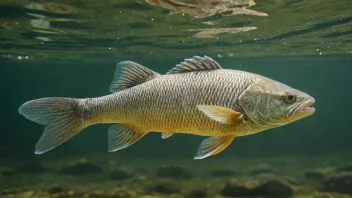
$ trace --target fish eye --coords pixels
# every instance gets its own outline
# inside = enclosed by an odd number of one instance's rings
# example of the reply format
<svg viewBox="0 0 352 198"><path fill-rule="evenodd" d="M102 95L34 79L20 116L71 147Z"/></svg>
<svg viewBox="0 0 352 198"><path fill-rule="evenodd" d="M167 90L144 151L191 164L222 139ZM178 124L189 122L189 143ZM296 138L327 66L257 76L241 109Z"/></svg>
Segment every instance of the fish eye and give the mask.
<svg viewBox="0 0 352 198"><path fill-rule="evenodd" d="M284 98L285 102L289 103L290 104L296 101L297 98L295 94L291 92L289 92L285 94Z"/></svg>

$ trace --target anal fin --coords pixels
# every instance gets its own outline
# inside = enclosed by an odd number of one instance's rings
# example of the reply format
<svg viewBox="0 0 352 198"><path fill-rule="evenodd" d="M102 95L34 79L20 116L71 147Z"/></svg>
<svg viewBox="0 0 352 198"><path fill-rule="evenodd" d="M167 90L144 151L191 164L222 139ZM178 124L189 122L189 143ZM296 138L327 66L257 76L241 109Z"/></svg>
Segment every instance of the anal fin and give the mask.
<svg viewBox="0 0 352 198"><path fill-rule="evenodd" d="M115 124L110 127L108 131L108 151L111 152L117 151L126 148L130 146L136 142L143 137L146 133L137 130L127 125L123 124Z"/></svg>
<svg viewBox="0 0 352 198"><path fill-rule="evenodd" d="M215 155L219 153L229 146L235 137L234 135L229 135L231 136L224 136L210 137L203 140L200 146L194 159L203 159L207 157Z"/></svg>

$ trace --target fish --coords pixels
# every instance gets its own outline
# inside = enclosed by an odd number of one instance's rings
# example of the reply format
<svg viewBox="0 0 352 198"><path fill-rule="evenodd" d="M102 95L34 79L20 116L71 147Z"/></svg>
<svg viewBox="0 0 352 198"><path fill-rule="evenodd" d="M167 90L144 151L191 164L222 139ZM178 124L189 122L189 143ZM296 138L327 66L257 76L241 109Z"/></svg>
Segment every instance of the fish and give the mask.
<svg viewBox="0 0 352 198"><path fill-rule="evenodd" d="M163 139L169 138L176 133L191 134L201 136L208 136L201 143L194 159L202 159L218 154L230 145L234 138L257 133L288 124L314 114L315 108L311 106L316 102L313 97L303 92L261 75L239 70L224 69L214 60L207 56L196 56L186 59L168 72L162 75L132 61L118 62L110 88L111 94L93 98L75 98L55 97L41 98L29 101L21 105L18 110L21 115L30 120L45 126L44 132L36 145L35 154L42 154L62 144L88 126L101 123L113 123L108 130L108 151L112 152L127 148L151 132L160 132Z"/></svg>

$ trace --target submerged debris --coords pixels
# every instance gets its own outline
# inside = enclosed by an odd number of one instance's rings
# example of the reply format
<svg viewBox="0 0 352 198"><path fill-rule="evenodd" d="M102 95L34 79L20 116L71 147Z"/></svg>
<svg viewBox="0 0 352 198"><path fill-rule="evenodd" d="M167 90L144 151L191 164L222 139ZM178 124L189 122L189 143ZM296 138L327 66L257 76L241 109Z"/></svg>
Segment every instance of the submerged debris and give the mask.
<svg viewBox="0 0 352 198"><path fill-rule="evenodd" d="M202 24L209 25L215 25L216 22L214 21L204 21L206 22L201 22Z"/></svg>
<svg viewBox="0 0 352 198"><path fill-rule="evenodd" d="M225 188L221 191L221 195L233 197L242 196L254 196L277 197L284 197L289 196L293 194L293 189L287 182L277 178L271 177L273 178L252 178L235 180L231 180L226 183Z"/></svg>
<svg viewBox="0 0 352 198"><path fill-rule="evenodd" d="M81 10L72 6L67 5L58 3L47 2L42 4L40 3L30 3L24 6L26 9L33 10L44 11L49 13L62 14L75 14L81 12Z"/></svg>
<svg viewBox="0 0 352 198"><path fill-rule="evenodd" d="M242 32L244 32L257 29L256 27L244 27L240 28L214 28L196 29L189 29L184 31L200 31L192 36L194 37L199 38L211 38L216 36L219 34L232 34Z"/></svg>
<svg viewBox="0 0 352 198"><path fill-rule="evenodd" d="M268 14L262 12L246 9L256 4L255 3L254 0L147 0L147 2L153 5L159 6L167 9L172 10L172 13L187 13L196 18L200 18L207 17L219 14L227 16L243 14L245 15L268 16Z"/></svg>

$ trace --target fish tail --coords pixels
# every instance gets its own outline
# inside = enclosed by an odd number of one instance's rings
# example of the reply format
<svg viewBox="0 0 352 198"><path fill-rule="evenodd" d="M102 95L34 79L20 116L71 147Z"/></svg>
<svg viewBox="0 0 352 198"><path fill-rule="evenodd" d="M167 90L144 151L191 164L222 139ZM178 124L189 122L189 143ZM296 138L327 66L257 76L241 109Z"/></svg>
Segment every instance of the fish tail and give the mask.
<svg viewBox="0 0 352 198"><path fill-rule="evenodd" d="M19 107L19 113L28 119L35 122L46 126L42 135L36 146L35 150L35 154L41 154L46 152L56 147L69 139L75 135L90 124L87 123L88 120L85 115L85 109L82 101L85 99L61 98L42 98L40 99L33 100L25 103Z"/></svg>

